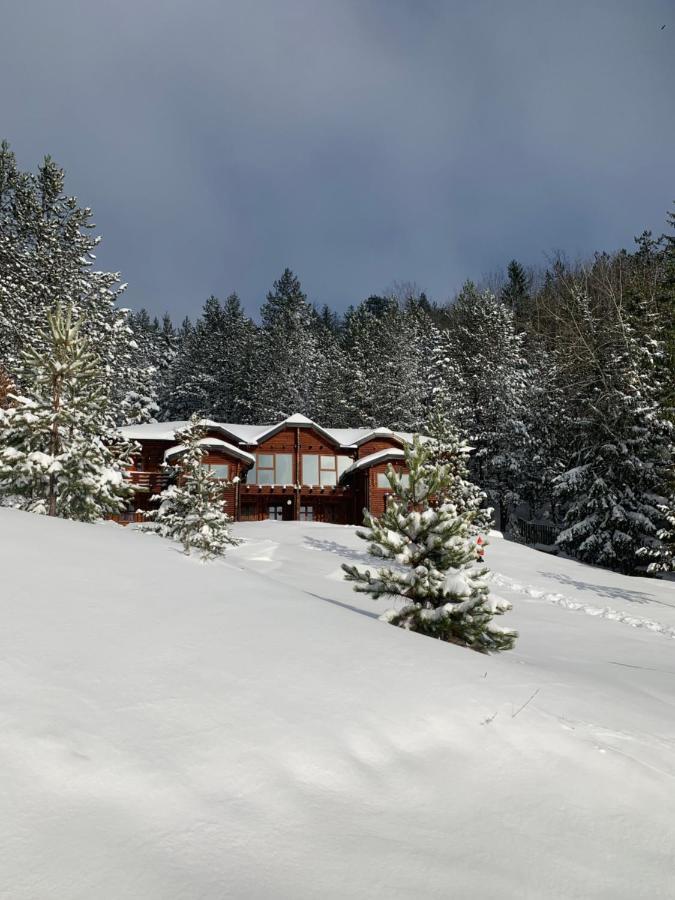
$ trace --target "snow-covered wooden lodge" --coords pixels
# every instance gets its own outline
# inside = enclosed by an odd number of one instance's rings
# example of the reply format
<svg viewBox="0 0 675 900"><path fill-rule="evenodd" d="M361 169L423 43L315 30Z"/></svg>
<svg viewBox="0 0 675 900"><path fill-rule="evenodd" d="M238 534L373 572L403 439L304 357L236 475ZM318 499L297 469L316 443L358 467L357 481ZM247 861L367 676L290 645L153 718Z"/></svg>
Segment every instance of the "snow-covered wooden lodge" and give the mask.
<svg viewBox="0 0 675 900"><path fill-rule="evenodd" d="M390 487L385 474L388 463L405 473L403 446L413 436L381 427L373 429L342 429L324 428L302 415L295 414L272 426L240 425L204 420L205 432L203 461L222 482L225 511L236 520L276 519L361 524L365 507L375 514L382 513ZM141 444L141 452L129 474L136 491L133 510L152 508L152 497L168 484L167 466L180 455L181 447L175 435L188 424L182 420L133 426L120 429L124 436Z"/></svg>

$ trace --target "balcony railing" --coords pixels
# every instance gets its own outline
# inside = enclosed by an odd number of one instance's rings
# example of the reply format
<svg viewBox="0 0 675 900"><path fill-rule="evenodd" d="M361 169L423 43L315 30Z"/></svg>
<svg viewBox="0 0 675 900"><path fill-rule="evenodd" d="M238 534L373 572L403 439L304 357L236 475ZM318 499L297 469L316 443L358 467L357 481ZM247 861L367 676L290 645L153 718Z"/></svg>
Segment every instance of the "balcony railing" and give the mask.
<svg viewBox="0 0 675 900"><path fill-rule="evenodd" d="M260 485L243 483L241 486L241 492L242 496L251 495L255 496L260 495L291 495L298 493L303 497L309 496L318 497L336 496L345 497L353 496L351 487L335 486L314 486L304 485L300 486L290 485Z"/></svg>
<svg viewBox="0 0 675 900"><path fill-rule="evenodd" d="M156 472L137 471L133 470L128 473L129 481L137 492L154 494L158 494L166 488L170 479L166 473Z"/></svg>
<svg viewBox="0 0 675 900"><path fill-rule="evenodd" d="M135 524L139 524L146 521L143 511L135 510L133 511L127 511L117 514L113 514L107 517L110 520L122 525Z"/></svg>

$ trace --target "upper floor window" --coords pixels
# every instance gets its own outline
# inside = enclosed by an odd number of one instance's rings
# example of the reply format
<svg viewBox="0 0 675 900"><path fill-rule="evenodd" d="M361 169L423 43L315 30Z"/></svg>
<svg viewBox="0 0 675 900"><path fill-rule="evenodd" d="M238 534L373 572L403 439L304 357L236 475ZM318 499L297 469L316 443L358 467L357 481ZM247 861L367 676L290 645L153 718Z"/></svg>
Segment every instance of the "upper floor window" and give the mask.
<svg viewBox="0 0 675 900"><path fill-rule="evenodd" d="M266 485L284 485L293 483L293 454L287 453L258 453L256 457L256 463L248 473L247 482L251 484Z"/></svg>
<svg viewBox="0 0 675 900"><path fill-rule="evenodd" d="M352 464L352 458L345 456L337 456L330 454L302 454L302 483L306 485L335 486L343 472Z"/></svg>

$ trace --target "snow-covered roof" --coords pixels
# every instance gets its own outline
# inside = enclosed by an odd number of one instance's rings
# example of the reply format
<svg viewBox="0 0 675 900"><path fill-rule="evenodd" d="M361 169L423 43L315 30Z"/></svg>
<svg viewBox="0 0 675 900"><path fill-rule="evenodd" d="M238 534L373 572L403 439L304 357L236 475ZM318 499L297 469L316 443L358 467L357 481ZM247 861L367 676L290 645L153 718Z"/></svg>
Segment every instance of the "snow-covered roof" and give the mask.
<svg viewBox="0 0 675 900"><path fill-rule="evenodd" d="M171 441L175 439L176 433L186 428L189 423L186 421L169 421L167 422L155 422L122 427L118 429L122 436L128 439L162 440Z"/></svg>
<svg viewBox="0 0 675 900"><path fill-rule="evenodd" d="M311 427L328 439L332 443L338 444L341 442L332 435L330 430L323 427L317 423L301 414L294 414L274 425L267 427L256 436L256 443L260 443L270 436L288 426L303 427Z"/></svg>
<svg viewBox="0 0 675 900"><path fill-rule="evenodd" d="M223 427L238 438L242 443L252 444L256 444L256 436L264 429L270 427L257 424L248 424L224 423Z"/></svg>
<svg viewBox="0 0 675 900"><path fill-rule="evenodd" d="M219 450L227 454L251 463L255 464L255 457L251 454L225 441L215 438L206 437L198 441L199 445L205 448ZM187 449L185 444L179 444L166 450L164 456L165 460L182 453Z"/></svg>
<svg viewBox="0 0 675 900"><path fill-rule="evenodd" d="M394 431L388 428L325 428L302 414L294 414L279 422L271 425L223 423L208 419L203 419L202 424L231 441L255 446L285 427L301 427L314 429L332 443L344 449L353 449L372 439L383 438L391 438L401 443L412 442L413 437L411 433ZM174 441L177 433L185 429L190 424L185 419L180 421L158 422L121 427L119 432L128 439Z"/></svg>
<svg viewBox="0 0 675 900"><path fill-rule="evenodd" d="M404 458L405 454L403 450L398 448L388 448L368 455L357 460L348 468L343 472L342 477L365 468L369 468L382 462L391 460Z"/></svg>
<svg viewBox="0 0 675 900"><path fill-rule="evenodd" d="M382 427L378 428L329 428L325 429L341 447L348 448L354 448L359 446L369 440L385 437L393 438L401 442L412 442L413 437L412 433L394 431L387 428Z"/></svg>

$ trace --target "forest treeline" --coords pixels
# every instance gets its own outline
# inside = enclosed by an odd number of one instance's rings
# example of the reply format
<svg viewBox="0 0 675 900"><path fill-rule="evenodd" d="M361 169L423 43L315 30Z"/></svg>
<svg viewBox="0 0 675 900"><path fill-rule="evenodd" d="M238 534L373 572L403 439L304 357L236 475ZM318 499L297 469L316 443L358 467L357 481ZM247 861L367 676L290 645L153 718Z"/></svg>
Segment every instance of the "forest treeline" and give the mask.
<svg viewBox="0 0 675 900"><path fill-rule="evenodd" d="M272 286L254 322L235 293L206 299L200 317L176 325L165 315L160 321L145 310L126 312L118 301L123 287L116 273L97 272L90 211L64 192L64 172L48 157L36 174L21 172L8 145L0 147L0 376L10 393L21 391L19 359L27 347L37 351L47 312L58 302L71 305L85 335L93 336L105 373L108 401L118 424L189 418L194 411L223 422L270 424L296 411L331 427L384 426L406 431L424 431L440 417L472 445L472 475L499 511L502 526L523 519L549 522L559 531L558 546L578 558L629 572L672 567L673 518L673 406L675 398L675 214L667 214L667 234L641 233L633 247L572 263L559 255L541 270L529 270L512 260L502 280L468 282L449 303L434 303L411 285L364 299L341 313L311 303L297 275L286 269Z"/></svg>

